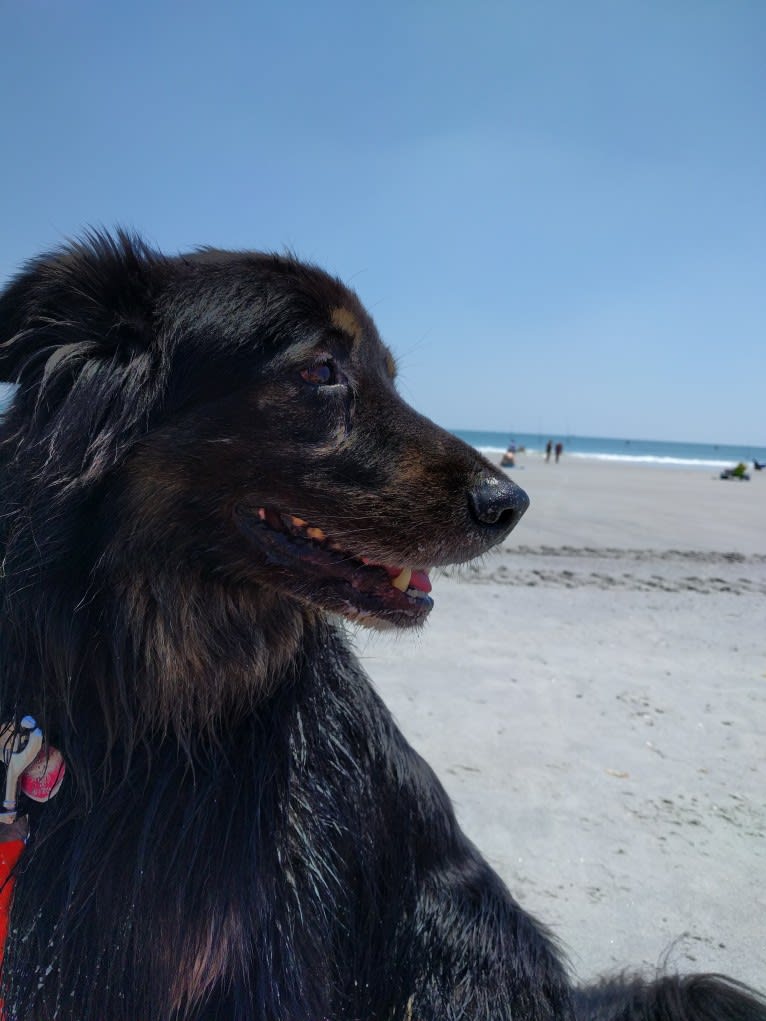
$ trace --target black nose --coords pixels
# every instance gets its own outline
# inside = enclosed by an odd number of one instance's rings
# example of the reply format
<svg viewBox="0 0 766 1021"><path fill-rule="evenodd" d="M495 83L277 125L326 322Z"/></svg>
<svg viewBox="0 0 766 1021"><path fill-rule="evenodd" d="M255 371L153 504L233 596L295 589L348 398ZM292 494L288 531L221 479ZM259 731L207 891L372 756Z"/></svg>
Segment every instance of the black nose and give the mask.
<svg viewBox="0 0 766 1021"><path fill-rule="evenodd" d="M482 477L468 493L469 508L474 521L485 528L491 528L494 532L506 534L514 528L529 506L529 498L523 490L506 477L499 477L487 474Z"/></svg>

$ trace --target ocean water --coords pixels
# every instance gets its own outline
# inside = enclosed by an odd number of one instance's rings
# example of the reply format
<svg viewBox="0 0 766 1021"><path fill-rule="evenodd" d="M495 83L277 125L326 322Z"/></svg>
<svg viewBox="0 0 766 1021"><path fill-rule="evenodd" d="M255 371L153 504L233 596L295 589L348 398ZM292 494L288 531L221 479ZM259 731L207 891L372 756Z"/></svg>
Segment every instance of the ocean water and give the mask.
<svg viewBox="0 0 766 1021"><path fill-rule="evenodd" d="M766 462L766 447L753 445L707 444L605 437L564 436L468 430L453 430L454 434L478 449L493 454L504 451L512 440L518 448L524 446L529 455L543 455L547 439L564 444L564 457L581 458L692 469L718 469L732 466L743 460L751 470L755 459L760 463Z"/></svg>
<svg viewBox="0 0 766 1021"><path fill-rule="evenodd" d="M453 430L454 434L473 446L490 454L504 452L512 439L518 448L523 446L530 455L543 455L547 439L564 444L564 457L582 458L703 469L716 469L733 466L742 460L751 468L754 459L761 463L766 463L766 446L744 445L705 444L620 438L565 436L471 430ZM10 399L14 388L10 385L0 383L0 415Z"/></svg>

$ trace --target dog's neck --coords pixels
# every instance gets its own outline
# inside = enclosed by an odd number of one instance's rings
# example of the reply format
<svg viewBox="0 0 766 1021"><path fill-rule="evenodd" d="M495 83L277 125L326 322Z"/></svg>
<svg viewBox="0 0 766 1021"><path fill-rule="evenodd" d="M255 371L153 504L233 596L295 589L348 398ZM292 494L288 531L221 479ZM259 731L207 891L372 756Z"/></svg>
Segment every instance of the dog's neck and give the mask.
<svg viewBox="0 0 766 1021"><path fill-rule="evenodd" d="M118 624L110 639L114 642L113 657L122 659L121 667L132 671L138 707L145 723L185 735L219 729L248 711L294 677L302 646L320 625L313 612L269 589L229 585L191 573L183 577L155 572L137 572L115 587L114 609Z"/></svg>

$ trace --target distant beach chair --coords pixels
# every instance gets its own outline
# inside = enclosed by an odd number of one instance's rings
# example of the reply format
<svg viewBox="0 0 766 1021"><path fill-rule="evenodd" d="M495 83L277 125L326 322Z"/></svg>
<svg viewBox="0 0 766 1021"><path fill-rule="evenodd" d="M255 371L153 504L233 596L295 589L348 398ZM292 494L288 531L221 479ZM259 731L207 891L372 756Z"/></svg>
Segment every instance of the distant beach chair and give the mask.
<svg viewBox="0 0 766 1021"><path fill-rule="evenodd" d="M720 474L720 479L737 479L741 481L749 481L750 477L747 473L745 462L739 462L734 468L728 469L724 469Z"/></svg>
<svg viewBox="0 0 766 1021"><path fill-rule="evenodd" d="M763 470L766 466L766 462L760 462L754 458L753 463L754 469L758 471Z"/></svg>

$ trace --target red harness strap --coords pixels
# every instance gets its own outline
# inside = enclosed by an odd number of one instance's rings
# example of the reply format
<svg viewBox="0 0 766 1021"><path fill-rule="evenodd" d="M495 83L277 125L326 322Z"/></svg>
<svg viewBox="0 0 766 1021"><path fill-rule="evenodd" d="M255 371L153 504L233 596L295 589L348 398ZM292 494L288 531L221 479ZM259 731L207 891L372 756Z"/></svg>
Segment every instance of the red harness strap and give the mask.
<svg viewBox="0 0 766 1021"><path fill-rule="evenodd" d="M26 820L17 820L17 798L19 789L32 801L45 802L56 794L64 778L65 764L57 749L44 745L43 736L33 717L25 716L19 726L9 723L0 727L0 758L6 768L5 798L0 809L0 964L2 964L9 927L9 919L14 887L13 871L24 849L28 826ZM4 1018L0 1002L0 1021Z"/></svg>
<svg viewBox="0 0 766 1021"><path fill-rule="evenodd" d="M8 930L10 910L14 884L12 872L26 846L22 839L14 839L0 843L0 965L2 962Z"/></svg>

